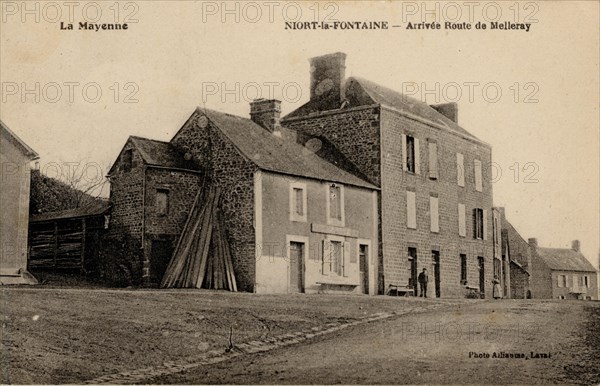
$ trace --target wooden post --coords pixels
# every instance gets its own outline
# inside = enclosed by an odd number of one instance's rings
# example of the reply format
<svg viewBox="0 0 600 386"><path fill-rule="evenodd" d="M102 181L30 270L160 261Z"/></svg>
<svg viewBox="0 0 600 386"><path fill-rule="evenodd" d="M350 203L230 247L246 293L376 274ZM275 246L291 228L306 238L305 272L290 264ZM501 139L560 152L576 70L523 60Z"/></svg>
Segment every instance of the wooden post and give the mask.
<svg viewBox="0 0 600 386"><path fill-rule="evenodd" d="M81 268L82 272L85 272L85 268L84 265L85 259L86 229L86 221L85 217L81 219L82 225L81 247Z"/></svg>

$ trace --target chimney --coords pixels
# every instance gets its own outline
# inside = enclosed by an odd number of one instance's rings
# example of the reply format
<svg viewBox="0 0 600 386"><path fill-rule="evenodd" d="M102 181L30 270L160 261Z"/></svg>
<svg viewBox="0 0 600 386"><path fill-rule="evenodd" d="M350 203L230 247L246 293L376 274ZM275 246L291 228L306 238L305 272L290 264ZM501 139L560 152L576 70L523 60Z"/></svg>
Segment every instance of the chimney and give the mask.
<svg viewBox="0 0 600 386"><path fill-rule="evenodd" d="M572 250L576 252L580 252L581 245L579 240L573 240L572 243Z"/></svg>
<svg viewBox="0 0 600 386"><path fill-rule="evenodd" d="M271 132L271 133L280 132L281 102L280 100L270 99L270 100L261 98L254 100L250 103L250 112L251 120Z"/></svg>
<svg viewBox="0 0 600 386"><path fill-rule="evenodd" d="M451 120L456 123L458 123L458 108L457 103L454 102L448 103L433 105L430 106L437 111Z"/></svg>
<svg viewBox="0 0 600 386"><path fill-rule="evenodd" d="M339 108L345 98L344 94L345 68L346 53L337 52L331 54L315 57L310 59L310 70L311 74L310 89L310 101L318 100L320 110L330 110Z"/></svg>
<svg viewBox="0 0 600 386"><path fill-rule="evenodd" d="M528 242L531 248L535 250L538 246L538 242L537 238L530 238L529 237Z"/></svg>

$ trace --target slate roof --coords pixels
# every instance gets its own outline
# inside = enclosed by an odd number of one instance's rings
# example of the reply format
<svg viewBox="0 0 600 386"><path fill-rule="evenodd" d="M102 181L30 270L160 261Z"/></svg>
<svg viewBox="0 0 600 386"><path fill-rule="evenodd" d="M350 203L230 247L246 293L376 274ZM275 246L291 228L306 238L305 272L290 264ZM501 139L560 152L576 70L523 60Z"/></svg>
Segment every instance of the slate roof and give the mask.
<svg viewBox="0 0 600 386"><path fill-rule="evenodd" d="M374 189L379 189L372 184L330 163L305 147L293 141L280 138L271 133L250 119L224 113L213 110L197 108L199 112L206 115L234 145L240 152L244 156L263 170L298 176Z"/></svg>
<svg viewBox="0 0 600 386"><path fill-rule="evenodd" d="M155 166L175 168L191 170L198 170L197 165L192 161L185 160L184 155L175 148L171 143L135 136L130 136L127 141L132 143L139 152L145 164ZM117 165L122 149L118 157L109 170L108 175L112 174L114 167Z"/></svg>
<svg viewBox="0 0 600 386"><path fill-rule="evenodd" d="M596 271L592 264L579 252L577 252L571 249L559 248L548 248L538 247L537 250L539 256L548 266L551 270L578 271L594 272Z"/></svg>
<svg viewBox="0 0 600 386"><path fill-rule="evenodd" d="M30 222L32 223L65 219L71 219L101 215L105 213L109 210L110 206L108 202L102 200L90 205L83 207L59 211L30 215Z"/></svg>
<svg viewBox="0 0 600 386"><path fill-rule="evenodd" d="M358 77L351 77L346 80L345 87L346 92L345 96L347 101L346 108L376 104L382 105L402 112L410 114L435 124L440 125L450 132L475 140L482 143L483 142L453 121L426 103L401 93L368 80ZM308 102L284 117L282 121L308 115L322 110L318 99Z"/></svg>
<svg viewBox="0 0 600 386"><path fill-rule="evenodd" d="M145 163L149 165L196 170L197 168L192 161L185 160L184 155L175 148L171 143L167 142L149 139L135 136L131 136L130 139L140 153Z"/></svg>
<svg viewBox="0 0 600 386"><path fill-rule="evenodd" d="M8 139L20 149L24 155L28 157L32 160L38 159L39 155L13 132L8 127L5 123L0 120L0 126L2 133L8 137Z"/></svg>

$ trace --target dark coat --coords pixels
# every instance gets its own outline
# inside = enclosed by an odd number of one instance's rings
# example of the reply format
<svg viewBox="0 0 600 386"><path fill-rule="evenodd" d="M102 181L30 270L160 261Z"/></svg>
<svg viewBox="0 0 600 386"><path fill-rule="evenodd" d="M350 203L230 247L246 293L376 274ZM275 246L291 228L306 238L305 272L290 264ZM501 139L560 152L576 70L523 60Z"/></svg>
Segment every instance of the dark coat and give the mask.
<svg viewBox="0 0 600 386"><path fill-rule="evenodd" d="M418 276L418 282L421 283L428 283L428 274L425 272L421 272Z"/></svg>

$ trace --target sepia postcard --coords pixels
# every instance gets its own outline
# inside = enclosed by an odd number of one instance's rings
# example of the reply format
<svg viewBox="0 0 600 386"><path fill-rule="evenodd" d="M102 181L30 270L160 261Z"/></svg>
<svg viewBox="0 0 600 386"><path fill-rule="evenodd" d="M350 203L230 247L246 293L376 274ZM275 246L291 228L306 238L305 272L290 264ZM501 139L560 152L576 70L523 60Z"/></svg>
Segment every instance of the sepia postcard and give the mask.
<svg viewBox="0 0 600 386"><path fill-rule="evenodd" d="M0 202L0 384L600 384L600 3L596 1L459 0L455 1L215 0L0 0Z"/></svg>

